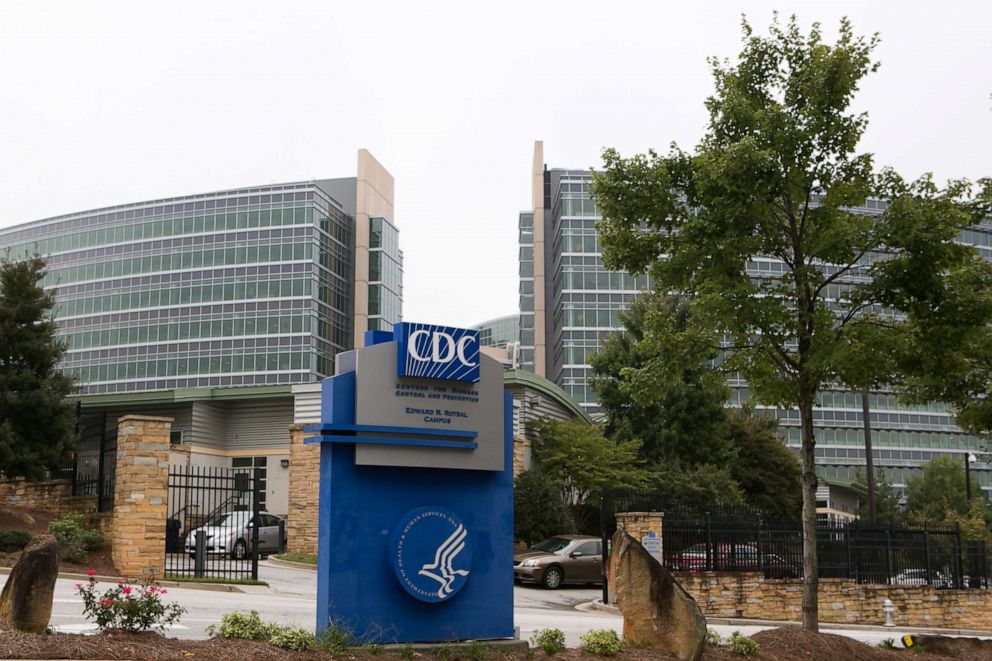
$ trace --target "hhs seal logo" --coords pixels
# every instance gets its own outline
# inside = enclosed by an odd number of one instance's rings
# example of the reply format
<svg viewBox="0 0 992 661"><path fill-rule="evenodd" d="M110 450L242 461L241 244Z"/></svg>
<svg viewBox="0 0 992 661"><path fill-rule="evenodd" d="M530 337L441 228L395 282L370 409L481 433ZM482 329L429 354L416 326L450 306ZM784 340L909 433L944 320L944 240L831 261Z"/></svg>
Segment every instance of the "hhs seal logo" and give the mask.
<svg viewBox="0 0 992 661"><path fill-rule="evenodd" d="M470 573L472 557L471 542L467 529L457 516L447 510L437 507L424 507L407 513L395 528L391 546L393 566L399 582L408 593L422 601L436 603L448 600L463 587Z"/></svg>
<svg viewBox="0 0 992 661"><path fill-rule="evenodd" d="M416 323L402 322L393 331L398 340L398 375L403 376L469 382L478 382L480 378L480 355L479 332L475 330Z"/></svg>

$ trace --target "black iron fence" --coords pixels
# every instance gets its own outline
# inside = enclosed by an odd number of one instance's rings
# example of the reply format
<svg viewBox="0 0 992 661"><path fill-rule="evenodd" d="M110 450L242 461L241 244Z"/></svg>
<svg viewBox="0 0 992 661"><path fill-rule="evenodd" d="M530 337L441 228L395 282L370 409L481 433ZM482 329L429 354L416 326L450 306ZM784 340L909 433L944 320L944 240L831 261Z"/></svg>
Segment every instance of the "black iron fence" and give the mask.
<svg viewBox="0 0 992 661"><path fill-rule="evenodd" d="M616 531L616 514L621 511L662 512L662 563L674 571L758 571L770 579L802 578L803 572L802 524L798 521L765 521L758 511L746 508L702 508L684 505L662 508L646 494L608 493L603 498L601 513L603 538L609 538ZM957 525L873 526L856 520L849 523L817 522L818 573L821 578L846 578L862 583L898 585L929 585L939 588L990 588L988 554L984 541L963 540Z"/></svg>
<svg viewBox="0 0 992 661"><path fill-rule="evenodd" d="M168 472L168 513L166 536L166 576L202 578L257 579L259 555L281 551L285 538L285 527L281 520L260 510L260 468L233 469L201 466L174 466Z"/></svg>

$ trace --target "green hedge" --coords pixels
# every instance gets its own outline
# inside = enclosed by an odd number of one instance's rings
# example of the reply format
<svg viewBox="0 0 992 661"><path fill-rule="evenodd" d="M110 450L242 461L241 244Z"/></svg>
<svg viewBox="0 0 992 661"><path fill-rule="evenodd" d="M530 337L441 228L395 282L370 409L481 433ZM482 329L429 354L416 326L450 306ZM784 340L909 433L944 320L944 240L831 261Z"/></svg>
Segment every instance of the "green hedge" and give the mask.
<svg viewBox="0 0 992 661"><path fill-rule="evenodd" d="M0 529L0 552L9 552L22 550L27 545L32 536L26 531L15 529Z"/></svg>

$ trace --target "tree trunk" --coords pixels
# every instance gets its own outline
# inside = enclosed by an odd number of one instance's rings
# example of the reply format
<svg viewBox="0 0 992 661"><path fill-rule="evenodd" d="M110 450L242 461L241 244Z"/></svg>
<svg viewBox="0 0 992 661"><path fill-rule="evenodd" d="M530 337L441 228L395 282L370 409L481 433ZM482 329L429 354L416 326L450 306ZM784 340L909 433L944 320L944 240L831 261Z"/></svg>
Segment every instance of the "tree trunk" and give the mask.
<svg viewBox="0 0 992 661"><path fill-rule="evenodd" d="M802 471L802 494L803 578L802 623L803 629L818 632L818 571L816 533L816 496L817 480L815 470L814 450L815 444L812 413L816 389L801 388L799 403L802 437L801 455Z"/></svg>

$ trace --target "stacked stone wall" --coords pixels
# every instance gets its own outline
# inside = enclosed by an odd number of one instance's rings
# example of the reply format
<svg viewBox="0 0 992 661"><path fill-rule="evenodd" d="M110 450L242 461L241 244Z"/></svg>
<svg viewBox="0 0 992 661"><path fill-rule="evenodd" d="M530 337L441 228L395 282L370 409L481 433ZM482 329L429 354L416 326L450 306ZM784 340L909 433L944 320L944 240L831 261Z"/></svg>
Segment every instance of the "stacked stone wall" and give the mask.
<svg viewBox="0 0 992 661"><path fill-rule="evenodd" d="M819 622L835 623L881 625L885 623L884 600L890 598L896 610L893 619L896 626L992 630L992 591L979 589L938 589L926 586L899 586L862 584L846 579L821 579L819 583ZM747 572L676 573L677 580L696 599L706 616L719 617L795 621L801 620L802 584L800 580L767 580L761 573Z"/></svg>
<svg viewBox="0 0 992 661"><path fill-rule="evenodd" d="M119 419L118 430L114 519L112 523L112 552L114 564L122 574L130 576L148 575L163 576L165 562L165 543L168 497L169 441L172 418L136 415L128 415Z"/></svg>
<svg viewBox="0 0 992 661"><path fill-rule="evenodd" d="M287 529L287 553L316 555L317 551L320 472L320 448L318 444L307 445L303 443L304 438L311 435L303 431L303 425L291 425L289 429L290 433L290 442Z"/></svg>
<svg viewBox="0 0 992 661"><path fill-rule="evenodd" d="M97 499L95 495L73 496L71 480L55 480L39 482L30 482L21 477L8 480L0 480L0 506L32 509L48 512L57 516L75 512L92 515L97 509Z"/></svg>
<svg viewBox="0 0 992 661"><path fill-rule="evenodd" d="M650 532L654 532L656 535L661 536L663 531L663 512L623 512L616 515L617 527L623 529L638 542Z"/></svg>

